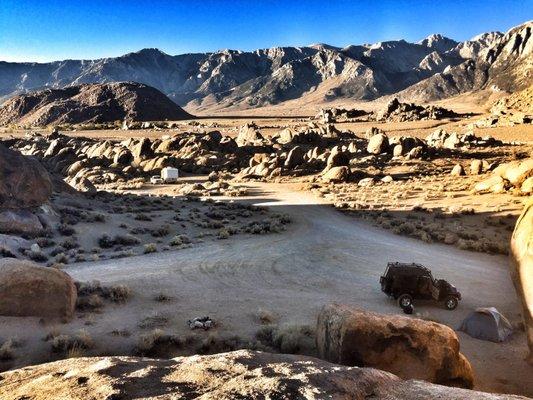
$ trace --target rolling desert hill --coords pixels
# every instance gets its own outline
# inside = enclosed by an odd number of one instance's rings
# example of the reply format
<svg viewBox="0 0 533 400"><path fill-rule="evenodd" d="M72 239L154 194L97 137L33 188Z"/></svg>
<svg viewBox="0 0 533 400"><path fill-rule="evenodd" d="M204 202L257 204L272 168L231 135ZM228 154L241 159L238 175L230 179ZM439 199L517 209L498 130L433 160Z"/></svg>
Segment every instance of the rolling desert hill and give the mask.
<svg viewBox="0 0 533 400"><path fill-rule="evenodd" d="M353 45L343 48L320 44L303 47L278 47L247 52L235 50L224 50L208 53L169 55L157 49L146 49L118 57L93 60L68 60L45 63L16 63L0 62L0 99L43 88L58 88L85 83L102 83L122 81L135 81L157 88L178 104L193 112L206 112L212 110L250 109L281 104L291 100L312 97L314 102L322 103L345 99L352 101L376 99L380 97L395 94L404 100L424 102L440 100L467 92L488 89L512 91L524 89L532 84L533 42L531 35L533 20L512 29L505 34L498 32L483 33L466 42L457 42L438 34L432 35L416 43L399 40L360 45Z"/></svg>
<svg viewBox="0 0 533 400"><path fill-rule="evenodd" d="M13 123L29 125L43 125L67 123L73 124L86 123L97 123L127 120L132 121L177 120L190 118L191 116L157 89L146 85L133 82L118 82L99 84L86 84L71 86L61 89L47 89L25 94L18 95L4 102L0 108L0 125L7 125Z"/></svg>

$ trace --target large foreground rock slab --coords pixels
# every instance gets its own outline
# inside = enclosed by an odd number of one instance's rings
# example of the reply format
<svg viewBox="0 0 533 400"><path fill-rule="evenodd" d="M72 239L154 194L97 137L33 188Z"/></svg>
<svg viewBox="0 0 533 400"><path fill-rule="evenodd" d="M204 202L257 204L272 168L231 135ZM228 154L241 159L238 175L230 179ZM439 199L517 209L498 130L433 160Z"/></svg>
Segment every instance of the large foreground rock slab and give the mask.
<svg viewBox="0 0 533 400"><path fill-rule="evenodd" d="M523 306L523 313L530 352L527 361L533 365L533 198L526 206L518 220L511 239L511 276L514 283Z"/></svg>
<svg viewBox="0 0 533 400"><path fill-rule="evenodd" d="M367 399L382 400L408 399L412 400L427 399L476 400L519 399L523 397L491 394L441 386L419 381L403 381L392 374L374 369L340 366L309 357L266 353L243 350L215 355L182 357L168 360L155 360L131 357L110 357L74 358L20 369L0 374L0 398L7 400L28 398L33 400L56 399L84 400L93 399L249 399Z"/></svg>
<svg viewBox="0 0 533 400"><path fill-rule="evenodd" d="M52 184L49 174L37 160L23 155L0 144L0 208L25 208L38 206L48 200L52 193Z"/></svg>
<svg viewBox="0 0 533 400"><path fill-rule="evenodd" d="M317 345L320 358L343 365L372 367L391 372L405 379L419 379L446 385L472 388L474 381L473 373L470 363L459 351L459 341L454 331L446 326L433 322L396 315L386 315L374 313L339 304L332 304L324 307L320 312L317 323Z"/></svg>
<svg viewBox="0 0 533 400"><path fill-rule="evenodd" d="M62 271L52 268L42 267L32 262L19 260L11 258L0 259L0 315L7 316L34 316L46 318L53 318L70 319L73 315L77 297L77 292L74 282L69 275Z"/></svg>

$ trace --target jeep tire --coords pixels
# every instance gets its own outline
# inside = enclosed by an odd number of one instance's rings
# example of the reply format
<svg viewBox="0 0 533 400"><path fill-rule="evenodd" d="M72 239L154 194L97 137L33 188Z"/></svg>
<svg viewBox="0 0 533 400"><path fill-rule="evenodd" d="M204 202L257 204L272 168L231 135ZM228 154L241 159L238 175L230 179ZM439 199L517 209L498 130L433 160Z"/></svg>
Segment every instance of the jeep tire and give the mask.
<svg viewBox="0 0 533 400"><path fill-rule="evenodd" d="M410 307L408 306L412 305L413 299L411 295L407 294L402 294L398 299L398 303L401 308Z"/></svg>
<svg viewBox="0 0 533 400"><path fill-rule="evenodd" d="M445 308L448 310L453 310L457 308L458 304L458 300L456 296L453 296L451 295L447 297L446 298L444 302Z"/></svg>

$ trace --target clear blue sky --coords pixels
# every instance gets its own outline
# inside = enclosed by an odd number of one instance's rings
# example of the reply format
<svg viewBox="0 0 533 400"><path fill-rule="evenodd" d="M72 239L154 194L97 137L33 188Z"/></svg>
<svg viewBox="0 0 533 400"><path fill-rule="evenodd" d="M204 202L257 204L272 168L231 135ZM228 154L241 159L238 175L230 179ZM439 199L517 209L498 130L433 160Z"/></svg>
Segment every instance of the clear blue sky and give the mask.
<svg viewBox="0 0 533 400"><path fill-rule="evenodd" d="M0 0L0 60L19 61L46 61L69 58L95 58L119 55L147 47L156 47L170 54L212 51L227 48L247 50L286 45L300 46L320 42L340 46L404 38L409 41L417 41L432 33L440 33L457 40L466 40L479 33L494 30L506 31L511 27L533 18L533 0L490 0L470 1L424 0L328 1L208 0L186 1L86 0Z"/></svg>

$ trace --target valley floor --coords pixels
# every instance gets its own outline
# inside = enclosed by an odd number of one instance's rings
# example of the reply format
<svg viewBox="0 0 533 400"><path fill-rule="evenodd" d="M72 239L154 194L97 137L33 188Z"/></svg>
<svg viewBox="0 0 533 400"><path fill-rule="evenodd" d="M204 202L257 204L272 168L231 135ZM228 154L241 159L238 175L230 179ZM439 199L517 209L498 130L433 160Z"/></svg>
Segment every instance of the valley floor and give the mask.
<svg viewBox="0 0 533 400"><path fill-rule="evenodd" d="M495 306L514 323L520 322L519 306L509 274L507 257L470 252L439 244L429 244L413 239L395 235L343 214L309 192L298 191L293 184L249 183L249 197L238 200L270 207L275 211L289 214L293 220L286 231L278 234L241 236L180 250L121 259L67 265L64 270L80 281L100 280L103 284L124 284L132 289L132 298L124 305L107 305L99 314L89 313L80 314L73 322L54 326L40 324L36 318L0 318L3 336L16 336L25 342L24 355L15 362L26 365L47 361L50 355L48 345L41 340L51 329L69 333L85 328L95 341L95 348L86 354L128 354L143 331L138 325L148 317L163 316L166 322L161 328L166 332L181 335L190 334L186 321L197 316L208 315L218 322L217 334L252 338L261 326L257 316L260 311L270 313L278 324L316 324L316 314L322 306L331 302L340 302L383 313L400 313L398 306L380 291L379 278L388 261L418 262L431 266L434 276L444 278L456 285L464 296L459 308L450 312L436 304L416 302L418 317L434 319L455 329L470 311L478 307ZM463 352L472 363L477 377L476 389L533 396L533 370L523 361L527 351L524 331L518 330L509 342L500 344L477 340L458 331ZM162 293L171 299L166 302L157 302L153 299ZM116 335L112 331L129 332L127 337ZM206 336L213 333L194 331L194 335Z"/></svg>

